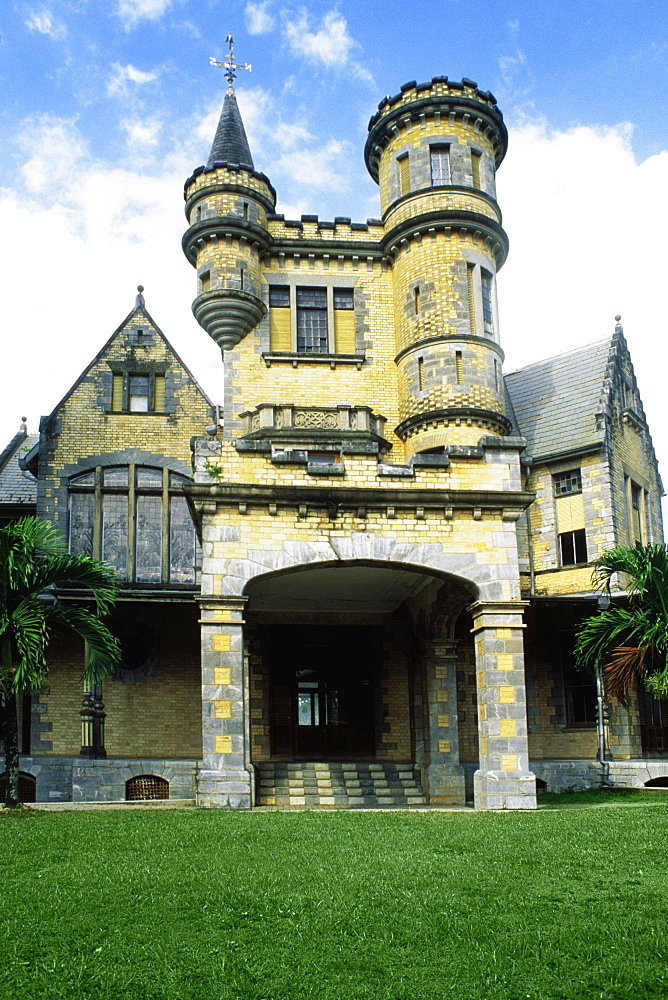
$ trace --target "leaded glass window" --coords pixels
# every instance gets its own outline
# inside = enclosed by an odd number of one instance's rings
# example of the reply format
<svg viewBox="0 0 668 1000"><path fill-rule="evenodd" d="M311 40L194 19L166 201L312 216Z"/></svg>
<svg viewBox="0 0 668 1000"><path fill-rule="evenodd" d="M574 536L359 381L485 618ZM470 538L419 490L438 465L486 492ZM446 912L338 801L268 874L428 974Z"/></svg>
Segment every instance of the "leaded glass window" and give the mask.
<svg viewBox="0 0 668 1000"><path fill-rule="evenodd" d="M139 582L155 583L161 581L162 573L162 499L161 495L149 496L139 494L136 498L136 538L135 542L136 562L135 579Z"/></svg>
<svg viewBox="0 0 668 1000"><path fill-rule="evenodd" d="M71 552L91 555L109 562L115 567L120 581L146 584L166 584L191 585L195 583L199 549L192 520L182 488L189 478L160 468L133 465L92 469L70 480L69 515L69 546Z"/></svg>

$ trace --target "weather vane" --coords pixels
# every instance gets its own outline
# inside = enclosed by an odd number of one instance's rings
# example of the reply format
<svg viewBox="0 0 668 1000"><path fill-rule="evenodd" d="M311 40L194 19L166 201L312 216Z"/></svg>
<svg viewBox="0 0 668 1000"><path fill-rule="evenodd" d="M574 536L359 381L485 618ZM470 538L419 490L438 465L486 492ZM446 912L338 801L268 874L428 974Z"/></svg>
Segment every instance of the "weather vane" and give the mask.
<svg viewBox="0 0 668 1000"><path fill-rule="evenodd" d="M233 88L237 69L252 71L252 65L247 63L242 64L234 62L234 46L232 34L228 34L226 40L229 50L227 58L222 61L218 61L214 56L210 56L210 64L224 68L228 83L228 88Z"/></svg>

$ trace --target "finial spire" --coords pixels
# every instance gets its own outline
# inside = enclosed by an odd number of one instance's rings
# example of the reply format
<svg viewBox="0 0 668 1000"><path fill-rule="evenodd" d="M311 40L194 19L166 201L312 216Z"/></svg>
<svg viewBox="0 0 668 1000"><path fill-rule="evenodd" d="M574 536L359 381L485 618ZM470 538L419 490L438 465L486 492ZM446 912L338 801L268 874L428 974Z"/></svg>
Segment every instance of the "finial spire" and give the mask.
<svg viewBox="0 0 668 1000"><path fill-rule="evenodd" d="M623 333L623 328L621 322L621 315L617 314L615 317L616 324L615 327L615 333Z"/></svg>
<svg viewBox="0 0 668 1000"><path fill-rule="evenodd" d="M135 304L135 308L145 308L145 300L143 295L144 289L144 285L138 285L137 288L138 295L136 297Z"/></svg>
<svg viewBox="0 0 668 1000"><path fill-rule="evenodd" d="M228 34L226 40L229 50L227 58L221 61L216 60L215 56L211 56L209 60L211 65L217 66L224 68L228 83L228 92L234 90L234 80L236 77L236 70L243 70L252 71L252 65L247 63L242 64L234 62L234 46L232 34Z"/></svg>

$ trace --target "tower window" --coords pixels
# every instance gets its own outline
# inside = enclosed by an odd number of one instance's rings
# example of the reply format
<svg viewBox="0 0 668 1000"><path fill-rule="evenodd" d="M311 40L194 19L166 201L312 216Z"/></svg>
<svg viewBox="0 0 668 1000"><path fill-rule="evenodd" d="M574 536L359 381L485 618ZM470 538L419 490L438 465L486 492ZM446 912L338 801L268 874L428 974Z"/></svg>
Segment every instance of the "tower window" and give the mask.
<svg viewBox="0 0 668 1000"><path fill-rule="evenodd" d="M398 158L400 195L404 195L410 193L410 166L408 153L407 153Z"/></svg>
<svg viewBox="0 0 668 1000"><path fill-rule="evenodd" d="M433 186L447 185L451 183L450 156L450 147L447 145L436 145L430 147L431 182Z"/></svg>
<svg viewBox="0 0 668 1000"><path fill-rule="evenodd" d="M472 149L471 156L472 178L473 187L477 189L481 189L481 154Z"/></svg>
<svg viewBox="0 0 668 1000"><path fill-rule="evenodd" d="M463 384L464 379L463 358L461 351L455 351L456 373L456 380L457 384Z"/></svg>
<svg viewBox="0 0 668 1000"><path fill-rule="evenodd" d="M469 318L470 332L475 335L477 331L474 286L474 278L475 266L471 264L467 264L467 293L469 313Z"/></svg>
<svg viewBox="0 0 668 1000"><path fill-rule="evenodd" d="M418 391L422 391L424 388L424 360L421 355L417 360L418 386Z"/></svg>
<svg viewBox="0 0 668 1000"><path fill-rule="evenodd" d="M356 350L356 320L353 287L320 287L285 285L269 285L269 311L270 345L272 351L283 353L316 354L354 354Z"/></svg>
<svg viewBox="0 0 668 1000"><path fill-rule="evenodd" d="M421 295L419 286L414 289L414 310L416 316L420 313L421 300Z"/></svg>
<svg viewBox="0 0 668 1000"><path fill-rule="evenodd" d="M327 292L325 288L298 287L296 291L297 321L297 353L328 353L327 317Z"/></svg>
<svg viewBox="0 0 668 1000"><path fill-rule="evenodd" d="M491 332L493 328L492 284L493 280L491 273L481 269L481 282L482 304L484 327L486 332Z"/></svg>

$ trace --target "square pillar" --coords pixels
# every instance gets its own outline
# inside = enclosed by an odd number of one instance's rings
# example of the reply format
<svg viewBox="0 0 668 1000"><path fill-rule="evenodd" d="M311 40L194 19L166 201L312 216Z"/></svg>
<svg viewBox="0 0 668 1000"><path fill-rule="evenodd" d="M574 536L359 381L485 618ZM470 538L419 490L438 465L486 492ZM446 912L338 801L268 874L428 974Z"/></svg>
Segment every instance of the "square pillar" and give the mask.
<svg viewBox="0 0 668 1000"><path fill-rule="evenodd" d="M457 642L453 640L437 640L423 643L422 653L426 692L425 718L426 728L425 739L426 749L423 773L424 789L430 804L461 805L465 804L465 786L464 775L459 756L456 675Z"/></svg>
<svg viewBox="0 0 668 1000"><path fill-rule="evenodd" d="M243 609L247 599L242 597L201 599L202 697L202 727L203 767L197 776L197 805L233 809L250 809L252 805L252 774L249 762L248 725L248 699L244 674Z"/></svg>
<svg viewBox="0 0 668 1000"><path fill-rule="evenodd" d="M480 756L479 767L474 776L474 804L477 809L536 809L535 775L529 770L523 642L523 610L526 604L521 602L495 603L475 603L469 610L472 615L475 647Z"/></svg>

